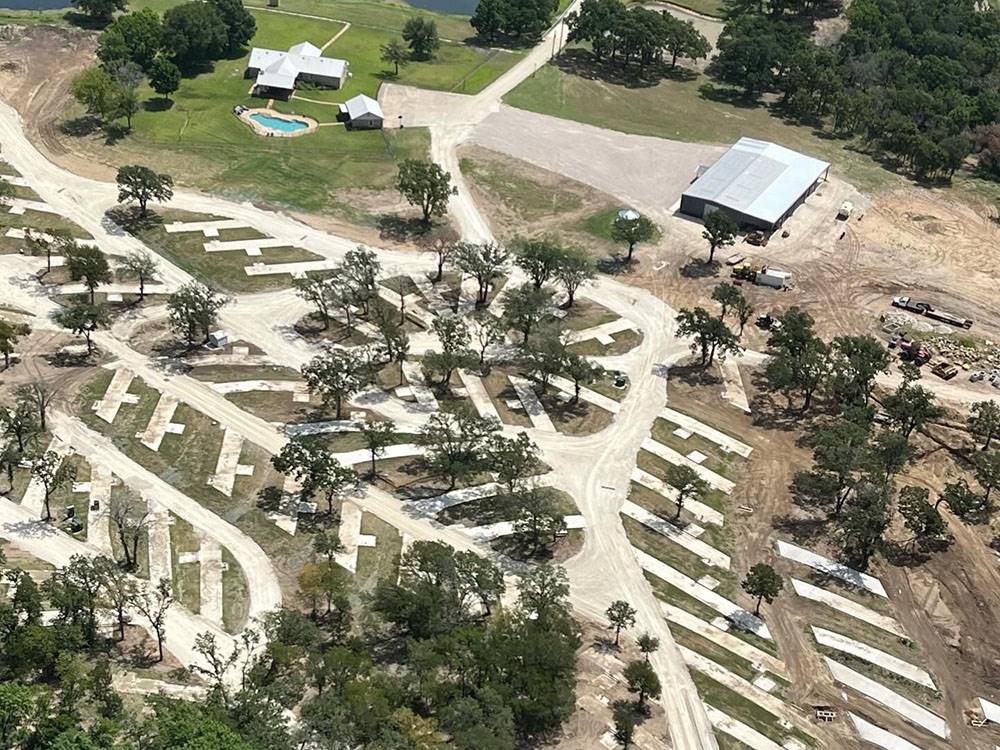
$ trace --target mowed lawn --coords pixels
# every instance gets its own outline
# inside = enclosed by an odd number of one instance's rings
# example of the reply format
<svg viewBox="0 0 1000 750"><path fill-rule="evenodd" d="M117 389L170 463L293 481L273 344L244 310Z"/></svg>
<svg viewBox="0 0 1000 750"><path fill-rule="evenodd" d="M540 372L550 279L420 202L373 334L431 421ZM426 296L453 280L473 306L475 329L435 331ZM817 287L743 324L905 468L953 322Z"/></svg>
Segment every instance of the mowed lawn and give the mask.
<svg viewBox="0 0 1000 750"><path fill-rule="evenodd" d="M515 107L624 132L690 142L730 144L744 136L769 140L830 161L843 176L863 190L878 190L899 184L899 178L888 172L866 155L846 148L846 142L818 137L810 127L790 124L770 115L766 106L741 106L705 97L700 89L712 81L703 75L687 80L665 79L655 85L633 87L567 72L553 65L545 65L505 97L505 102ZM567 54L585 55L582 50L570 50Z"/></svg>
<svg viewBox="0 0 1000 750"><path fill-rule="evenodd" d="M179 184L197 187L235 199L262 202L314 212L331 211L357 222L372 222L375 218L354 209L342 190L375 191L391 190L398 161L408 158L427 158L430 137L425 129L348 132L341 123L319 128L315 133L291 139L258 137L232 113L234 106L264 107L266 100L249 96L252 81L244 77L249 53L236 58L217 61L211 71L184 79L169 108L147 87L141 92L146 106L134 119L134 131L110 145L98 134L91 135L87 145L101 160L124 165L138 160L172 174ZM418 12L404 7L372 2L339 2L309 3L301 12L321 10L352 25L324 54L348 59L352 76L342 90L301 89L299 95L331 104L327 105L295 100L274 103L277 110L311 116L322 122L335 123L338 110L334 105L360 92L376 97L386 71L378 48L399 33L405 20ZM520 55L481 49L459 42L443 43L436 60L406 66L397 80L403 83L448 90L479 90L509 67ZM251 45L283 49L305 40L321 47L345 27L343 22L253 9L259 30ZM445 16L441 32L467 30L463 39L473 35L466 18ZM166 0L141 0L132 7L151 7L160 12L176 3ZM81 113L78 106L69 111L69 120ZM295 3L282 3L282 10L291 10Z"/></svg>

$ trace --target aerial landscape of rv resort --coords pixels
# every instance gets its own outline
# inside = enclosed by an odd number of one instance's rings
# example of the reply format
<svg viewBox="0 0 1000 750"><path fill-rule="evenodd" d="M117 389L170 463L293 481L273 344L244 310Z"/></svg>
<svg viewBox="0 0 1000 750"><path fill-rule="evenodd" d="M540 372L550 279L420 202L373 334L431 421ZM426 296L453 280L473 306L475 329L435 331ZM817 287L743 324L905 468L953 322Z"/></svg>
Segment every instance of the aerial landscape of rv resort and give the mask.
<svg viewBox="0 0 1000 750"><path fill-rule="evenodd" d="M1000 744L1000 6L985 0L0 0L0 218L0 750L996 750Z"/></svg>

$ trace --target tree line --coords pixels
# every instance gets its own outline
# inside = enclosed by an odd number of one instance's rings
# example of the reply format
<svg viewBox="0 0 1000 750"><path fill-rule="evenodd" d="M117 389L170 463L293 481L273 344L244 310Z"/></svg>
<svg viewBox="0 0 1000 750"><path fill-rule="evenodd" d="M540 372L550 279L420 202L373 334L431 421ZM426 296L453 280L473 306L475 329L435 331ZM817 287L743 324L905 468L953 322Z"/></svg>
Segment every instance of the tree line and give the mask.
<svg viewBox="0 0 1000 750"><path fill-rule="evenodd" d="M30 574L0 559L7 595L0 603L0 742L4 748L79 750L142 748L153 750L205 747L239 750L293 750L305 746L326 750L360 746L382 750L511 750L551 738L573 710L578 631L567 602L568 586L562 569L539 566L522 577L516 602L501 609L497 605L506 588L502 572L490 561L431 542L417 542L402 556L399 580L382 580L373 596L353 608L347 597L349 579L319 544L310 563L340 583L327 611L310 610L309 592L303 592L303 609L282 609L264 615L224 646L208 631L194 639L200 663L173 670L170 678L184 683L196 676L209 688L206 698L196 702L157 696L123 698L113 685L118 672L135 667L135 657L121 647L135 615L145 619L161 645L166 637L165 614L172 603L171 582L145 583L108 558L77 556L39 585Z"/></svg>
<svg viewBox="0 0 1000 750"><path fill-rule="evenodd" d="M813 11L810 4L795 2L741 3L733 6L709 72L718 80L740 88L748 100L779 93L779 109L789 116L824 126L838 137L862 139L874 156L887 157L900 168L924 179L949 178L975 149L984 173L996 176L997 143L993 137L1000 117L1000 98L995 85L999 62L993 51L1000 42L1000 17L973 0L858 0L847 7L848 30L833 47L818 46L798 22Z"/></svg>
<svg viewBox="0 0 1000 750"><path fill-rule="evenodd" d="M659 64L669 59L671 68L675 68L679 57L694 60L706 57L711 49L709 42L690 22L679 20L666 11L654 11L638 5L628 7L620 0L584 0L579 11L570 14L567 19L570 31L568 41L588 42L595 59L613 64L619 61L624 71L634 63L636 76L642 76L650 65Z"/></svg>
<svg viewBox="0 0 1000 750"><path fill-rule="evenodd" d="M123 117L129 130L141 106L137 89L147 80L154 91L166 100L179 88L182 74L194 72L218 59L240 53L257 32L255 19L239 0L193 0L169 8L161 15L148 7L118 16L102 32L98 41L97 54L99 65L85 69L72 82L72 92L75 99L107 127Z"/></svg>

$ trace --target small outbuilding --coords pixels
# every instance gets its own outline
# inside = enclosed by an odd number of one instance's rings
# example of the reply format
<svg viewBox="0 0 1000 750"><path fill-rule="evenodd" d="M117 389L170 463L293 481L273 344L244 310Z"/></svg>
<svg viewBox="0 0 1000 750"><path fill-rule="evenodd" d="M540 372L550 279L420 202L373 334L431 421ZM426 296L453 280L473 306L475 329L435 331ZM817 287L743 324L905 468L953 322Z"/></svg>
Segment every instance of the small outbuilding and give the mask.
<svg viewBox="0 0 1000 750"><path fill-rule="evenodd" d="M384 115L381 107L377 100L363 94L359 94L340 105L340 119L346 123L349 128L356 129L382 129L384 122Z"/></svg>
<svg viewBox="0 0 1000 750"><path fill-rule="evenodd" d="M779 227L828 175L831 164L773 143L742 137L714 164L702 170L682 196L679 212L701 219L718 210L723 210L742 226L771 231Z"/></svg>

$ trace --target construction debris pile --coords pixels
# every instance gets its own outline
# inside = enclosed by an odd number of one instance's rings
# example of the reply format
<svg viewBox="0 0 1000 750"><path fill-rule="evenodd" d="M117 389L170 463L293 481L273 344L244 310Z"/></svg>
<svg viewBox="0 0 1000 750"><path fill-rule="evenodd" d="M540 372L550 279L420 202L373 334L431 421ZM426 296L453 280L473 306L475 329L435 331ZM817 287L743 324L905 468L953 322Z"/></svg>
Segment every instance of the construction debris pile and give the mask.
<svg viewBox="0 0 1000 750"><path fill-rule="evenodd" d="M970 336L955 337L953 328L914 317L905 313L891 311L882 315L883 330L891 335L901 332L918 335L922 346L927 349L932 356L949 361L966 370L978 370L991 371L1000 368L1000 346L989 340L975 340L975 346L963 342L974 341Z"/></svg>

